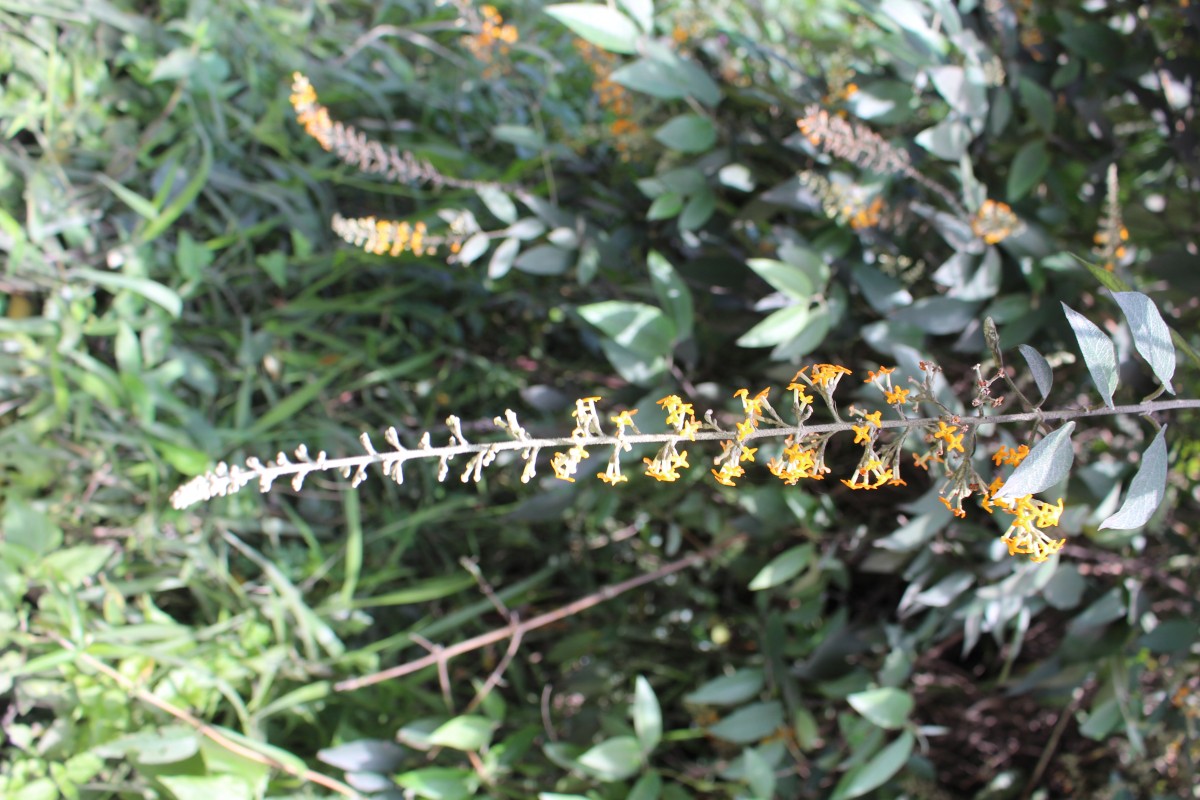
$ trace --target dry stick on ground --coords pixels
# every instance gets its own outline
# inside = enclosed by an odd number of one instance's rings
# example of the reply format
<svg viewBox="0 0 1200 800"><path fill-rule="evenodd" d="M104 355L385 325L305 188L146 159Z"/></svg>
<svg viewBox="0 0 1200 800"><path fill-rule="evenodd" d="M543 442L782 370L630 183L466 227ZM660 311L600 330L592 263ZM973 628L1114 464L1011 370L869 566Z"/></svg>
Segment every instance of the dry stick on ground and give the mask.
<svg viewBox="0 0 1200 800"><path fill-rule="evenodd" d="M535 630L579 613L641 586L658 581L666 576L703 563L732 545L746 539L740 535L732 537L703 550L667 564L651 572L603 588L592 594L551 611L522 622L517 620L503 627L436 651L416 660L365 676L340 682L334 685L336 691L342 692L355 690L447 662L452 658L509 638L522 638Z"/></svg>
<svg viewBox="0 0 1200 800"><path fill-rule="evenodd" d="M301 769L278 760L231 739L215 727L204 722L187 711L160 698L142 688L107 664L92 656L62 637L53 636L63 649L74 653L78 660L114 681L126 692L183 722L217 745L230 752L287 774L306 782L316 784L349 798L362 798L360 794L347 784L309 769Z"/></svg>

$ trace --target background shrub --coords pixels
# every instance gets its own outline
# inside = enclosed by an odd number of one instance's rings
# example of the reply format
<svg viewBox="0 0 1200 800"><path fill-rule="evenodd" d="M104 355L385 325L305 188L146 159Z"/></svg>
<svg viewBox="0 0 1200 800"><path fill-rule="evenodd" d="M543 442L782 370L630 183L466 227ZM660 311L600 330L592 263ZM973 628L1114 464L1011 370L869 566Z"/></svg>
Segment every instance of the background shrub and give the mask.
<svg viewBox="0 0 1200 800"><path fill-rule="evenodd" d="M825 361L855 370L840 402L882 406L859 378L885 363L917 377L919 358L939 363L950 410L970 414L978 362L995 371L982 320L993 317L1018 387L1036 397L1035 381L1013 348L1033 344L1055 369L1049 408L1098 403L1059 300L1101 325L1119 347L1118 403L1136 403L1156 386L1097 271L1153 297L1188 359L1197 345L1196 10L1186 3L809 2L471 6L465 3L6 3L0 13L0 245L7 257L2 281L0 634L4 745L0 782L6 797L399 795L515 798L1180 796L1196 783L1196 560L1188 546L1197 498L1194 417L1171 415L1167 494L1147 525L1128 532L1098 528L1116 509L1155 430L1134 417L1081 420L1060 530L1068 545L1045 565L1009 558L990 516L953 517L939 504L937 479L858 496L836 481L788 488L753 470L734 489L714 485L699 446L678 483L555 481L546 461L529 485L507 464L464 486L417 466L402 484L312 476L302 492L244 493L179 512L168 502L174 488L218 462L295 449L360 454L359 433L395 426L409 446L453 413L475 439L508 407L537 435L565 435L575 398L595 395L653 425L661 396L679 392L732 427L738 387L785 386L800 364ZM400 179L365 167L357 139L327 154L288 101L295 71L307 77L330 117L420 164ZM347 690L347 683L633 581L635 589L536 629L403 676ZM364 252L366 217L410 225L398 256ZM836 478L855 469L857 449L835 438L828 454ZM1195 361L1185 361L1173 386L1183 399L1196 396ZM1008 427L989 443L1033 445L1033 430Z"/></svg>

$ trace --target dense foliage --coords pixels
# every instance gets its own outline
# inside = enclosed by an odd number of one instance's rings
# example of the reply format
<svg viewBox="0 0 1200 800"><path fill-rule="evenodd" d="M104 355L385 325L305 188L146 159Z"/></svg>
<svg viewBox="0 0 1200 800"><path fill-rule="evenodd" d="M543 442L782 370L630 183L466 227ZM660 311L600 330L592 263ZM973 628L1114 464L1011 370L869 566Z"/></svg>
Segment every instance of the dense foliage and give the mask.
<svg viewBox="0 0 1200 800"><path fill-rule="evenodd" d="M1170 388L1182 399L1199 395L1200 157L1196 127L1200 11L1191 3L904 0L742 0L488 6L451 2L14 0L0 4L0 312L0 702L0 795L13 798L410 796L424 798L1181 797L1199 782L1200 654L1194 533L1200 460L1194 412L1078 419L1067 445L1075 467L1037 508L1065 499L1044 564L1009 556L1003 520L970 503L956 516L918 452L904 449L906 483L864 493L841 481L861 463L853 434L829 439L830 481L785 486L766 470L708 469L719 448L688 445L694 466L669 483L639 475L655 450L630 452L620 486L590 479L604 459L586 461L576 482L558 481L548 459L527 483L516 461L440 482L436 464L410 466L402 484L372 476L354 492L336 473L175 510L171 492L216 465L281 451L354 455L391 425L410 447L454 414L466 436L486 440L507 408L535 435L566 436L577 399L596 396L649 431L686 399L731 431L760 387L786 387L807 364L849 370L838 403L885 409L911 376L952 416L1022 410L1017 391L1047 409L1139 403L1164 377L1122 290L1149 295L1182 354ZM1036 423L980 426L970 453L987 481L1050 430ZM1153 514L1131 531L1105 527L1158 446L1173 466ZM1065 304L1116 343L1113 373L1099 376ZM865 377L896 365L887 403Z"/></svg>

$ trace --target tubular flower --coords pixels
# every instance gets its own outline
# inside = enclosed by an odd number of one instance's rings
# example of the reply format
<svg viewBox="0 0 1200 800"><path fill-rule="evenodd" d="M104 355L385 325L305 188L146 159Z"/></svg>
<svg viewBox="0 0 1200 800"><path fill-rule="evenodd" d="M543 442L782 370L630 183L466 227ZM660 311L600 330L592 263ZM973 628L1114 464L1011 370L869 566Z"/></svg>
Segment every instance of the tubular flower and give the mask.
<svg viewBox="0 0 1200 800"><path fill-rule="evenodd" d="M1008 204L989 199L984 201L971 223L973 231L989 245L994 245L1000 242L1021 230L1024 226Z"/></svg>
<svg viewBox="0 0 1200 800"><path fill-rule="evenodd" d="M647 464L646 474L662 482L672 482L678 480L680 476L678 469L689 467L686 451L677 452L673 441L666 443L653 460L646 458L642 460Z"/></svg>
<svg viewBox="0 0 1200 800"><path fill-rule="evenodd" d="M823 464L823 449L819 452L803 447L790 436L785 440L785 445L781 458L771 458L766 465L771 473L789 485L794 485L803 479L823 480L823 472L831 471Z"/></svg>
<svg viewBox="0 0 1200 800"><path fill-rule="evenodd" d="M603 436L604 432L600 425L598 413L594 404L602 398L594 396L576 400L576 408L572 415L577 421L571 435L574 445L565 453L555 453L550 464L559 479L575 482L573 477L582 461L590 456L583 445L588 438L594 436Z"/></svg>
<svg viewBox="0 0 1200 800"><path fill-rule="evenodd" d="M1052 539L1040 529L1056 526L1063 510L1063 501L1061 497L1056 504L1050 504L1036 499L1029 495L1017 499L1005 510L1015 515L1015 519L1001 539L1007 545L1010 555L1028 555L1033 562L1040 563L1045 561L1060 550L1065 545L1066 539Z"/></svg>

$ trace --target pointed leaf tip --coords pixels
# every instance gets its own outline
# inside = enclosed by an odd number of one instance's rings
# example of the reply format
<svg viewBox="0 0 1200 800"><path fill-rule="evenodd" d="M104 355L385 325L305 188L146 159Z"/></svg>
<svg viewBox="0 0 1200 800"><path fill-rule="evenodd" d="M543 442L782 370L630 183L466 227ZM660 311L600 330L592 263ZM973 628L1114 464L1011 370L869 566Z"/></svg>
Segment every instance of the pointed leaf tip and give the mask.
<svg viewBox="0 0 1200 800"><path fill-rule="evenodd" d="M1071 420L1042 439L1029 453L996 494L997 499L1007 501L1041 492L1055 485L1068 476L1074 457L1071 436L1075 423Z"/></svg>
<svg viewBox="0 0 1200 800"><path fill-rule="evenodd" d="M1107 528L1126 530L1142 527L1160 506L1164 497L1168 468L1168 455L1164 437L1166 429L1165 425L1143 453L1140 467L1132 480L1124 502L1118 511L1104 520L1098 527L1102 530Z"/></svg>

